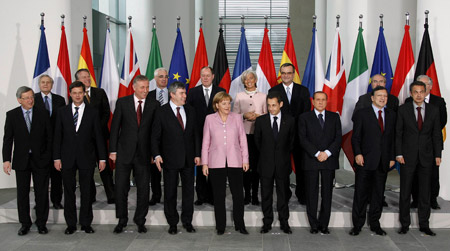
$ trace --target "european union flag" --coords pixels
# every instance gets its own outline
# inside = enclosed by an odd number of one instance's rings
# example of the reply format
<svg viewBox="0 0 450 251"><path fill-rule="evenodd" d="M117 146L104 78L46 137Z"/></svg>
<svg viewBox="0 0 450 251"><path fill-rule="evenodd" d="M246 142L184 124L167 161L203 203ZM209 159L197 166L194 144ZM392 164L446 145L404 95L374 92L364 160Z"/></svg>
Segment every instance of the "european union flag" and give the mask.
<svg viewBox="0 0 450 251"><path fill-rule="evenodd" d="M188 71L186 61L184 48L182 38L181 32L179 28L177 28L177 35L173 52L169 70L169 80L168 85L169 87L171 83L178 81L186 84L186 89L188 89L189 81Z"/></svg>
<svg viewBox="0 0 450 251"><path fill-rule="evenodd" d="M386 88L390 94L391 86L392 88L393 74L389 56L383 31L384 31L384 27L379 27L379 34L375 53L370 76L375 76L373 75L379 74L383 75L386 79ZM373 91L370 83L368 87L368 92Z"/></svg>

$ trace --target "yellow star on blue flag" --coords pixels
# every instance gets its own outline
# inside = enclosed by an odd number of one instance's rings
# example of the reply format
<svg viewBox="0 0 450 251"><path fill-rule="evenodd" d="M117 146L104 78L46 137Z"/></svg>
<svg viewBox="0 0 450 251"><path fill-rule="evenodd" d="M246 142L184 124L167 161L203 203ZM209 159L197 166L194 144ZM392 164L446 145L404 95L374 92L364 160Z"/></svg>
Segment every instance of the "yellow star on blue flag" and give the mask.
<svg viewBox="0 0 450 251"><path fill-rule="evenodd" d="M182 38L181 32L179 28L177 28L177 35L172 56L169 71L169 76L173 76L173 78L170 78L169 81L168 85L170 86L170 84L176 81L177 81L181 82L185 84L189 83L187 81L189 78L184 48Z"/></svg>

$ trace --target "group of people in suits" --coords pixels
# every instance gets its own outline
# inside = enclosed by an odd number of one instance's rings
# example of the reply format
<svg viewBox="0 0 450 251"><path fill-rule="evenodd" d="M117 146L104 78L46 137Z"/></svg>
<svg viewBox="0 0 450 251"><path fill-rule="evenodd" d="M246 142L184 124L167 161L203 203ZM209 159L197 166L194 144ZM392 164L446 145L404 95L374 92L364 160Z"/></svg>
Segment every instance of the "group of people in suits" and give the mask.
<svg viewBox="0 0 450 251"><path fill-rule="evenodd" d="M257 91L257 74L251 70L244 72L241 80L246 90L237 94L235 100L221 88L213 84L215 71L210 67L201 68L201 84L187 92L183 83L175 82L168 87L168 71L161 67L153 72L157 88L149 93L150 83L147 77L140 75L133 80L134 94L118 99L109 130L107 124L110 116L108 100L104 91L90 86L90 73L84 68L75 74L77 80L69 86L70 103L66 106L63 98L51 93L52 81L47 75L42 81L41 93L34 94L29 87L19 87L16 96L21 106L7 113L3 146L4 171L9 174L11 170L11 158L16 173L19 220L22 225L18 235L28 234L31 224L29 198L31 176L35 185L37 226L40 234L47 233L46 223L49 210L49 176L52 181L51 201L56 209L63 208L67 226L65 234L73 234L77 229L77 223L85 233L94 233L91 223L93 219L92 204L95 199L94 169L99 168L109 203L115 203L118 222L113 231L118 235L128 226L128 199L130 187L130 175L134 176L137 193L135 213L133 219L139 233L148 232L145 224L149 206L160 203L163 195L164 211L170 234L177 234L180 217L183 228L190 233L197 232L192 224L194 205L214 204L217 235L223 235L226 229L225 201L227 180L232 194L234 227L236 231L247 235L244 219L244 204L261 205L264 218L260 233L269 233L274 222L273 203L273 191L275 186L277 198L276 207L281 230L288 234L292 233L289 223L290 175L294 163L297 183L295 191L298 202L306 205L311 234L330 234L329 227L335 170L339 168L339 158L342 136L340 115L326 110L328 98L325 92L314 92L311 103L309 89L293 82L295 69L291 63L285 63L280 68L282 82L270 89L267 95ZM422 75L410 86L411 100L398 108L398 100L386 91L384 75L374 75L372 79L373 92L360 97L352 119L354 124L352 142L355 159L355 190L352 213L353 225L350 235L358 235L365 223L367 206L370 202L369 220L370 230L380 235L386 235L379 222L382 213L384 188L388 172L397 160L401 165L400 221L402 225L399 234L408 233L410 222L409 213L411 193L418 186L419 229L427 235L436 235L429 228L428 220L433 203L437 204L432 188L438 175L434 173L440 164L443 145L441 131L447 120L444 100L429 93L432 85L431 78ZM77 219L75 197L77 169L80 189L80 213ZM177 196L180 177L182 194L181 217L177 209ZM115 179L113 183L108 158L115 163ZM433 99L443 106L439 108L430 103ZM61 193L64 189L64 208L61 203ZM320 211L318 207L319 188L321 197ZM161 188L162 177L164 181L164 194ZM258 196L259 186L261 193L261 203ZM150 184L153 192L150 200ZM194 203L195 190L198 198Z"/></svg>

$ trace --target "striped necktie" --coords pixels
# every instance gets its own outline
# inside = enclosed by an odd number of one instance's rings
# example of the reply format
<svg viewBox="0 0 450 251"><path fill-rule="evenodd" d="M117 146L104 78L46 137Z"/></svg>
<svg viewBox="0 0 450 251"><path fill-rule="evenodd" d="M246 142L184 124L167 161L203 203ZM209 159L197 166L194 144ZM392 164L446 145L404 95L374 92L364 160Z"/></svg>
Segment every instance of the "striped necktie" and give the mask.
<svg viewBox="0 0 450 251"><path fill-rule="evenodd" d="M31 120L29 115L30 113L29 109L28 111L25 112L25 120L28 131L29 133L31 130Z"/></svg>
<svg viewBox="0 0 450 251"><path fill-rule="evenodd" d="M78 113L79 107L75 107L75 111L76 110L73 116L73 120L75 128L76 129L78 121L78 119L79 111Z"/></svg>

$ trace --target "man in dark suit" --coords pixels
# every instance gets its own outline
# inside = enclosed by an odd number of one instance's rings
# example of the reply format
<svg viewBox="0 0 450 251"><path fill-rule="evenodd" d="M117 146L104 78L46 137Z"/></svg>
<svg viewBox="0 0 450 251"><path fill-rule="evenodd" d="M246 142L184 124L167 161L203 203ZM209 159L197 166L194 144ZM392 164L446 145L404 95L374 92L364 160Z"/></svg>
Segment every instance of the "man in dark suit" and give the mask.
<svg viewBox="0 0 450 251"><path fill-rule="evenodd" d="M378 86L373 89L371 93L372 105L361 109L354 113L352 118L353 124L352 145L355 158L355 187L352 212L353 228L350 232L350 235L358 235L365 223L366 219L366 210L368 201L370 200L369 221L370 229L378 235L386 235L386 232L381 228L379 220L381 216L383 208L383 196L388 172L395 163L395 156L394 145L395 133L396 113L392 110L386 107L388 100L388 93L386 88L382 86Z"/></svg>
<svg viewBox="0 0 450 251"><path fill-rule="evenodd" d="M296 131L298 127L298 119L301 114L311 110L310 94L307 88L303 86L293 82L295 74L295 67L290 63L285 63L280 68L282 83L275 86L269 90L269 92L276 91L280 93L284 105L281 109L283 114L288 114L294 117L296 125L295 124ZM294 149L292 152L295 166L296 178L296 184L297 184L295 193L300 204L305 205L306 201L305 183L302 168L302 151L298 137L295 137L294 145ZM290 189L288 192L287 200L289 200L291 196Z"/></svg>
<svg viewBox="0 0 450 251"><path fill-rule="evenodd" d="M168 71L164 68L157 68L154 73L154 77L156 84L156 89L149 92L148 97L158 102L160 106L162 106L169 102L169 96L167 87L168 81ZM150 207L157 204L155 203L160 203L162 194L161 183L161 173L157 168L155 163L150 164L150 179L152 194L152 196L149 202Z"/></svg>
<svg viewBox="0 0 450 251"><path fill-rule="evenodd" d="M371 93L366 93L368 94L361 95L358 100L355 106L353 113L355 113L359 110L366 107L370 107L372 104L372 97ZM376 75L372 76L371 81L372 90L379 86L386 87L386 79L383 75L379 74L374 74ZM388 94L388 98L386 106L390 109L394 111L396 113L398 109L399 103L399 101L397 97L391 94Z"/></svg>
<svg viewBox="0 0 450 251"><path fill-rule="evenodd" d="M10 176L11 168L15 170L16 174L18 216L21 227L18 232L20 236L25 235L29 232L32 222L30 215L30 203L29 198L31 175L33 179L36 207L36 223L39 234L45 234L49 232L46 226L49 211L48 190L48 182L51 159L52 135L50 119L46 111L34 106L34 95L32 89L23 85L17 89L16 96L18 101L21 106L7 112L4 130L3 147L3 169L6 174ZM14 150L11 167L11 158L14 147Z"/></svg>
<svg viewBox="0 0 450 251"><path fill-rule="evenodd" d="M50 117L52 128L54 128L55 123L57 110L61 107L66 105L65 99L61 96L51 92L54 82L52 78L48 75L44 74L39 77L39 85L40 91L34 95L35 101L35 106L48 111ZM62 199L63 188L61 173L54 168L53 167L53 163L50 162L50 176L51 186L50 199L53 204L53 209L64 209L61 203Z"/></svg>
<svg viewBox="0 0 450 251"><path fill-rule="evenodd" d="M148 98L149 84L149 79L141 74L134 79L133 84L134 94L121 98L117 102L111 125L110 152L110 157L116 164L116 173L115 177L116 185L116 217L120 220L114 230L114 233L121 233L128 222L128 194L130 187L130 174L133 169L135 178L137 193L137 205L133 221L137 224L139 233L147 233L145 225L149 205L148 201L149 195L150 168L151 154L150 144L151 128L155 111L159 105L154 99Z"/></svg>
<svg viewBox="0 0 450 251"><path fill-rule="evenodd" d="M155 156L155 162L159 170L163 169L164 187L164 211L169 227L168 233L173 234L177 234L177 225L179 221L179 215L177 211L177 200L178 178L181 175L182 187L182 209L181 220L184 228L189 232L196 232L192 225L194 194L194 169L195 165L200 166L200 154L201 144L195 117L196 115L194 108L188 105L185 105L186 97L185 85L180 82L174 82L169 86L170 102L156 111L155 118L152 129L151 144L152 156Z"/></svg>
<svg viewBox="0 0 450 251"><path fill-rule="evenodd" d="M97 110L100 121L100 126L103 136L105 146L107 149L107 141L109 138L109 133L108 124L111 113L108 98L104 90L100 88L91 87L91 76L89 70L84 68L78 70L75 74L75 78L84 84L86 89L84 99L84 103L88 104L92 107ZM106 195L108 204L114 204L114 193L113 172L110 167L108 162L106 162L106 167L104 171L100 172L100 176L102 180ZM95 182L92 178L91 185L91 196L92 202L96 202L96 191Z"/></svg>
<svg viewBox="0 0 450 251"><path fill-rule="evenodd" d="M196 115L196 121L198 133L200 137L200 142L202 142L203 132L203 126L207 115L214 113L212 102L214 97L218 92L225 91L223 88L213 85L214 76L214 72L212 68L208 66L201 68L201 80L202 84L189 90L186 103L194 108ZM206 202L211 204L213 203L212 192L212 187L207 177L202 174L202 166L197 166L196 184L197 200L195 201L195 205L201 205Z"/></svg>
<svg viewBox="0 0 450 251"><path fill-rule="evenodd" d="M440 124L441 130L444 128L447 122L447 113L445 100L441 97L434 95L430 93L432 88L433 83L431 78L425 75L421 75L417 77L417 80L422 82L426 84L426 92L424 101L437 107L439 110ZM431 189L430 202L431 208L437 210L441 208L437 202L437 198L439 195L440 186L439 181L439 166L434 163L434 168L432 168L431 181ZM420 186L418 182L418 175L416 174L413 185L412 194L413 200L411 204L411 208L417 208L417 204L418 191ZM405 100L405 102L412 102L412 98L410 97Z"/></svg>
<svg viewBox="0 0 450 251"><path fill-rule="evenodd" d="M289 210L287 198L290 183L289 176L292 171L290 154L294 145L295 131L295 123L294 119L291 115L282 113L281 110L283 103L280 93L274 92L270 92L267 96L266 100L269 113L256 118L254 134L256 145L260 153L258 165L257 169L261 180L261 192L263 217L263 226L260 231L262 233L267 233L271 230L271 226L273 222L273 193L274 181L276 185L277 203L277 208L281 229L288 234L292 233L291 229L288 223L289 215Z"/></svg>
<svg viewBox="0 0 450 251"><path fill-rule="evenodd" d="M427 104L424 100L426 93L426 87L424 83L419 81L415 81L410 86L410 91L413 101L400 106L397 114L396 135L396 160L401 164L400 175L400 222L402 226L398 233L405 234L409 231L410 219L410 205L411 191L415 174L417 171L420 187L418 197L418 214L420 231L433 237L436 234L429 229L431 176L434 166L434 161L439 166L441 162L441 155L443 143L441 129L439 113L439 109L433 105Z"/></svg>
<svg viewBox="0 0 450 251"><path fill-rule="evenodd" d="M101 129L97 110L85 103L83 99L85 95L85 85L79 81L75 81L69 87L72 103L59 109L57 115L54 132L53 156L54 160L54 167L61 172L64 186L64 215L67 226L64 234L72 234L77 230L76 197L76 172L78 171L81 203L79 221L82 230L88 233L95 233L91 226L93 218L91 194L90 187L97 161L97 155L100 160L98 164L100 173L105 169L107 154Z"/></svg>
<svg viewBox="0 0 450 251"><path fill-rule="evenodd" d="M329 234L328 224L330 219L333 187L333 183L335 175L335 170L339 168L339 153L341 145L341 139L342 135L340 118L337 113L330 112L325 110L327 103L327 95L323 92L319 91L314 93L313 100L314 110L300 115L298 128L300 143L304 152L304 162L305 182L307 194L306 198L307 212L309 222L311 227L310 232L315 235L319 230L324 234ZM321 177L321 207L319 217L317 217L318 198L319 188L319 173Z"/></svg>

